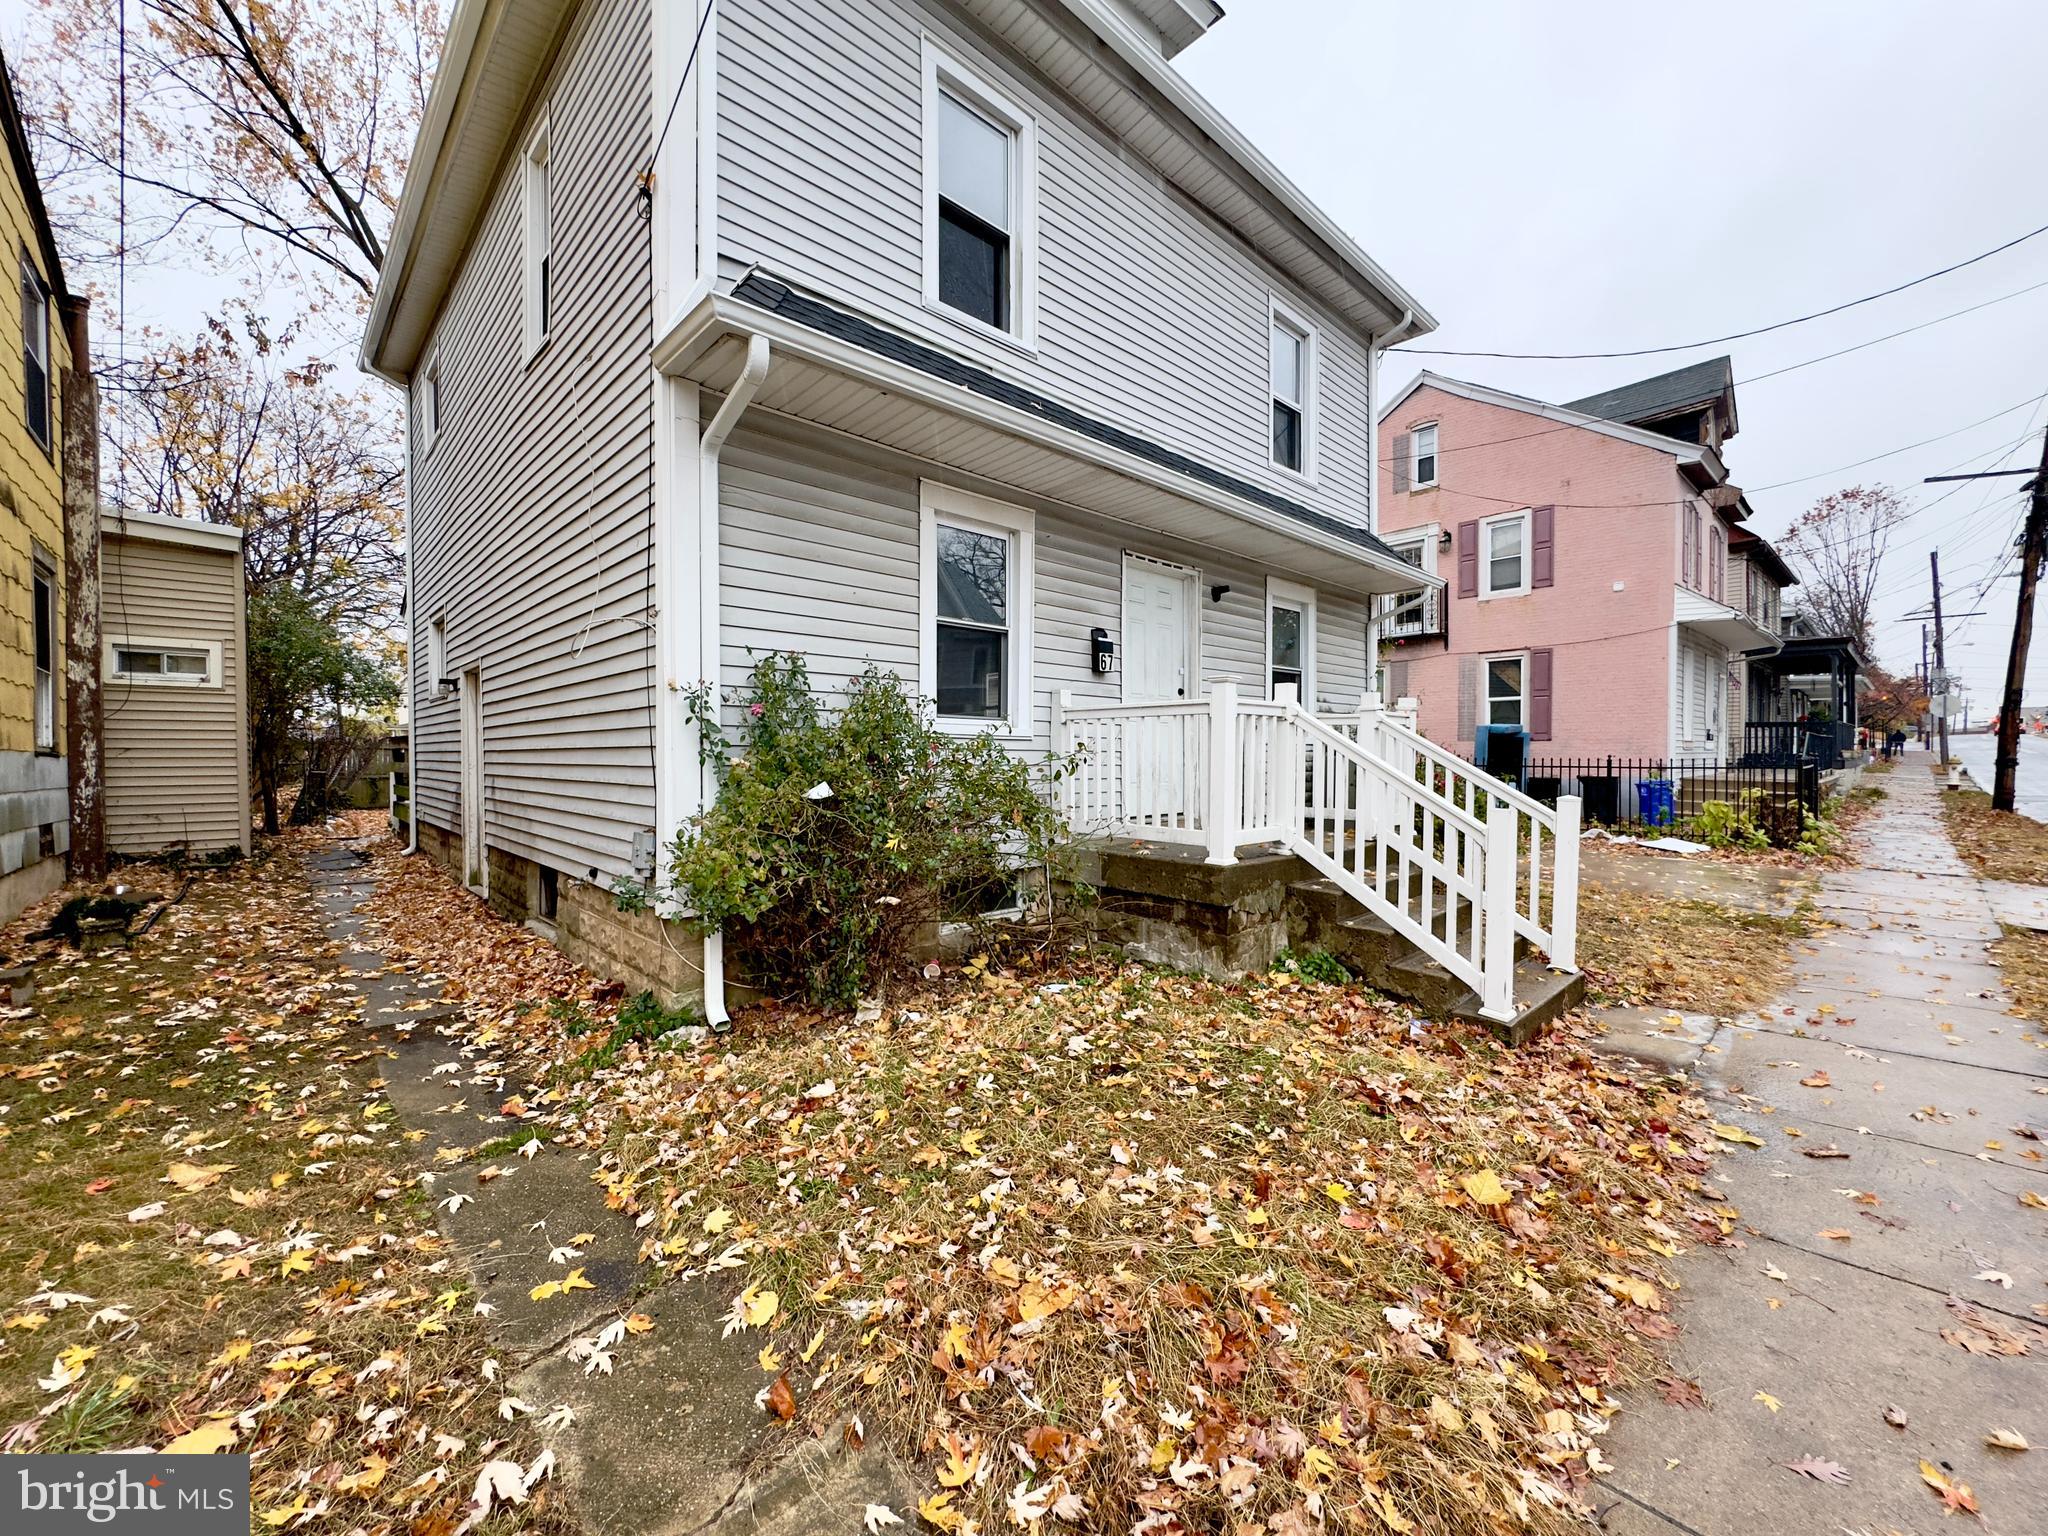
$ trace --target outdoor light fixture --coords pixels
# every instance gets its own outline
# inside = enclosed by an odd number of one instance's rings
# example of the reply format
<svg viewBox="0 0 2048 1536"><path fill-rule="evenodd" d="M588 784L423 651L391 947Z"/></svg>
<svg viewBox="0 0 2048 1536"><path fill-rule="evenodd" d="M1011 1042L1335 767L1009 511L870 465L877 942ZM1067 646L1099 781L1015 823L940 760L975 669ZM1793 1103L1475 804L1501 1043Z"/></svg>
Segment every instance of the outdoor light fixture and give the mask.
<svg viewBox="0 0 2048 1536"><path fill-rule="evenodd" d="M1441 532L1439 539L1440 548L1447 551L1452 547L1453 537L1451 530L1447 528Z"/></svg>
<svg viewBox="0 0 2048 1536"><path fill-rule="evenodd" d="M438 680L437 687L442 693L451 693L456 691L459 685L457 678L444 676Z"/></svg>
<svg viewBox="0 0 2048 1536"><path fill-rule="evenodd" d="M1231 592L1232 588L1229 584L1215 584L1210 587L1210 594L1212 603L1220 602L1224 596Z"/></svg>

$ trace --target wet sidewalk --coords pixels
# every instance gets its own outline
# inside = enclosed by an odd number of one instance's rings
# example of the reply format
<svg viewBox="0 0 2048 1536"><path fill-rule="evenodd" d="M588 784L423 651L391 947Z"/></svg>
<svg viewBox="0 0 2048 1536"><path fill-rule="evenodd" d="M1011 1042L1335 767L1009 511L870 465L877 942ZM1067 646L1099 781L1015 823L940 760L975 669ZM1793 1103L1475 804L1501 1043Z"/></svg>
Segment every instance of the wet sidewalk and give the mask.
<svg viewBox="0 0 2048 1536"><path fill-rule="evenodd" d="M2048 1035L2013 1015L1988 948L2001 932L1986 886L1960 861L1942 826L1939 784L1916 757L1882 781L1888 797L1857 832L1858 866L1825 875L1813 899L1829 929L1801 945L1790 986L1772 1009L1729 1022L1701 1021L1679 1062L1707 1094L1717 1120L1761 1139L1761 1148L1731 1141L1699 1208L1731 1219L1738 1246L1693 1252L1679 1262L1681 1331L1666 1397L1639 1395L1602 1444L1616 1470L1595 1489L1604 1529L1634 1536L1755 1536L1766 1531L1933 1531L1948 1515L1921 1467L1972 1489L1989 1532L2048 1531L2048 1210L2024 1202L2048 1191ZM1994 1431L2016 1431L2038 1449L2019 1453L1986 1445Z"/></svg>

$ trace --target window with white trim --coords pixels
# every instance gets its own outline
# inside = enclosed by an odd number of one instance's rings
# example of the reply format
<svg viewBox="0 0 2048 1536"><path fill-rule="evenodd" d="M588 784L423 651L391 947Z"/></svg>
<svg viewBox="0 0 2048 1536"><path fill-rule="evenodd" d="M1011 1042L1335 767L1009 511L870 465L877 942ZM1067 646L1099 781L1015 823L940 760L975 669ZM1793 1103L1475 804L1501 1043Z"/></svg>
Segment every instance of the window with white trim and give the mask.
<svg viewBox="0 0 2048 1536"><path fill-rule="evenodd" d="M1489 725L1527 728L1527 658L1525 652L1485 657L1486 703L1486 720Z"/></svg>
<svg viewBox="0 0 2048 1536"><path fill-rule="evenodd" d="M1411 475L1411 489L1427 488L1436 485L1438 476L1438 442L1439 430L1437 424L1431 423L1414 428L1410 435L1412 456Z"/></svg>
<svg viewBox="0 0 2048 1536"><path fill-rule="evenodd" d="M524 324L526 355L532 357L546 341L551 331L553 300L551 247L551 190L550 125L545 115L526 148L522 163L524 235Z"/></svg>
<svg viewBox="0 0 2048 1536"><path fill-rule="evenodd" d="M438 352L431 356L420 374L417 387L418 395L419 429L422 450L431 448L439 436L442 411L441 368Z"/></svg>
<svg viewBox="0 0 2048 1536"><path fill-rule="evenodd" d="M49 289L25 253L21 257L21 309L23 329L24 383L24 421L33 439L46 450L52 446Z"/></svg>
<svg viewBox="0 0 2048 1536"><path fill-rule="evenodd" d="M1525 510L1483 520L1480 527L1481 549L1480 597L1484 598L1520 594L1530 590L1529 513Z"/></svg>
<svg viewBox="0 0 2048 1536"><path fill-rule="evenodd" d="M1298 689L1297 698L1305 708L1315 709L1315 646L1316 598L1313 589L1276 579L1267 580L1267 663L1272 697L1277 698L1279 686L1291 684Z"/></svg>
<svg viewBox="0 0 2048 1536"><path fill-rule="evenodd" d="M442 681L447 675L446 644L446 619L437 617L430 622L428 634L428 675L426 681L428 692L430 697L438 694Z"/></svg>
<svg viewBox="0 0 2048 1536"><path fill-rule="evenodd" d="M934 702L939 727L1020 736L1030 731L1033 514L1028 510L927 481L922 489L921 651L923 690Z"/></svg>
<svg viewBox="0 0 2048 1536"><path fill-rule="evenodd" d="M106 637L104 674L108 681L149 686L212 688L222 685L222 647L219 642L140 636L115 635Z"/></svg>
<svg viewBox="0 0 2048 1536"><path fill-rule="evenodd" d="M1434 589L1419 589L1396 595L1386 601L1383 635L1390 638L1436 633L1437 598ZM1433 574L1431 557L1436 531L1432 528L1415 534L1384 534L1385 541L1397 556L1420 570Z"/></svg>
<svg viewBox="0 0 2048 1536"><path fill-rule="evenodd" d="M1315 329L1275 300L1271 305L1269 351L1271 403L1271 461L1274 466L1305 477L1313 476L1315 456L1314 382L1316 358Z"/></svg>
<svg viewBox="0 0 2048 1536"><path fill-rule="evenodd" d="M55 577L53 569L38 558L34 561L32 602L34 685L34 744L38 752L56 751L55 651L57 644Z"/></svg>
<svg viewBox="0 0 2048 1536"><path fill-rule="evenodd" d="M924 47L924 297L927 305L1006 339L1031 344L1035 338L1035 280L1036 126L1032 117L974 73L945 55L927 38Z"/></svg>

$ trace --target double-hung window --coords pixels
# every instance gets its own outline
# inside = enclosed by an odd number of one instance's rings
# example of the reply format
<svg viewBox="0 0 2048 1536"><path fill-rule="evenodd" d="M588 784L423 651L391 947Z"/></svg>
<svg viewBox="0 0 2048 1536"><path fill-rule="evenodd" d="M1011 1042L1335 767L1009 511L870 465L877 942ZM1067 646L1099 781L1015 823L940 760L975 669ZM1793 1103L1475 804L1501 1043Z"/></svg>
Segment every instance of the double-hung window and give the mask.
<svg viewBox="0 0 2048 1536"><path fill-rule="evenodd" d="M1435 423L1416 427L1411 434L1412 469L1410 489L1422 489L1436 485L1438 478L1438 447L1439 429Z"/></svg>
<svg viewBox="0 0 2048 1536"><path fill-rule="evenodd" d="M922 494L921 651L923 690L933 699L939 726L950 729L991 730L1004 735L1021 735L1030 729L1032 549L1033 516L1028 510L926 481Z"/></svg>
<svg viewBox="0 0 2048 1536"><path fill-rule="evenodd" d="M928 40L925 47L925 300L927 305L1014 341L1034 341L1035 124L1032 118L972 73L942 55Z"/></svg>
<svg viewBox="0 0 2048 1536"><path fill-rule="evenodd" d="M1314 450L1313 388L1315 359L1315 336L1311 327L1274 301L1270 315L1271 460L1275 466L1306 477L1313 474Z"/></svg>
<svg viewBox="0 0 2048 1536"><path fill-rule="evenodd" d="M1527 724L1526 656L1521 654L1486 657L1486 718L1488 725L1522 727Z"/></svg>
<svg viewBox="0 0 2048 1536"><path fill-rule="evenodd" d="M1481 525L1482 546L1480 552L1482 567L1480 593L1482 597L1513 595L1530 591L1529 532L1529 513L1522 511L1486 520Z"/></svg>
<svg viewBox="0 0 2048 1536"><path fill-rule="evenodd" d="M38 559L34 563L32 603L34 684L33 719L35 749L40 752L56 751L56 697L55 680L56 612L54 571Z"/></svg>
<svg viewBox="0 0 2048 1536"><path fill-rule="evenodd" d="M525 270L524 285L525 341L529 358L546 342L551 330L553 304L550 195L551 187L550 126L545 118L528 143L523 160L523 195Z"/></svg>
<svg viewBox="0 0 2048 1536"><path fill-rule="evenodd" d="M1315 592L1310 588L1269 578L1267 595L1268 659L1269 680L1275 699L1281 685L1295 686L1299 702L1312 710L1315 706Z"/></svg>
<svg viewBox="0 0 2048 1536"><path fill-rule="evenodd" d="M25 254L21 258L21 308L24 342L24 419L31 436L47 450L52 444L49 289Z"/></svg>
<svg viewBox="0 0 2048 1536"><path fill-rule="evenodd" d="M440 434L443 404L441 382L441 364L437 353L430 357L418 380L417 389L418 429L422 451L431 448Z"/></svg>

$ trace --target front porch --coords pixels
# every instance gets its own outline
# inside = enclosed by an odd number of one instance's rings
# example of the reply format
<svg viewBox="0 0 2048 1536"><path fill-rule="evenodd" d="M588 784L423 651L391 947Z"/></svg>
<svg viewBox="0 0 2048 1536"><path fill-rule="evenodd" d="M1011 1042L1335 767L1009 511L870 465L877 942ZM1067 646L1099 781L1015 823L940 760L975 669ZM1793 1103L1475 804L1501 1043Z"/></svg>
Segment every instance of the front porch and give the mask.
<svg viewBox="0 0 2048 1536"><path fill-rule="evenodd" d="M1855 756L1859 725L1858 695L1863 659L1852 641L1842 637L1800 637L1787 639L1775 655L1751 658L1742 761L1747 764L1816 763L1825 773L1841 769Z"/></svg>

